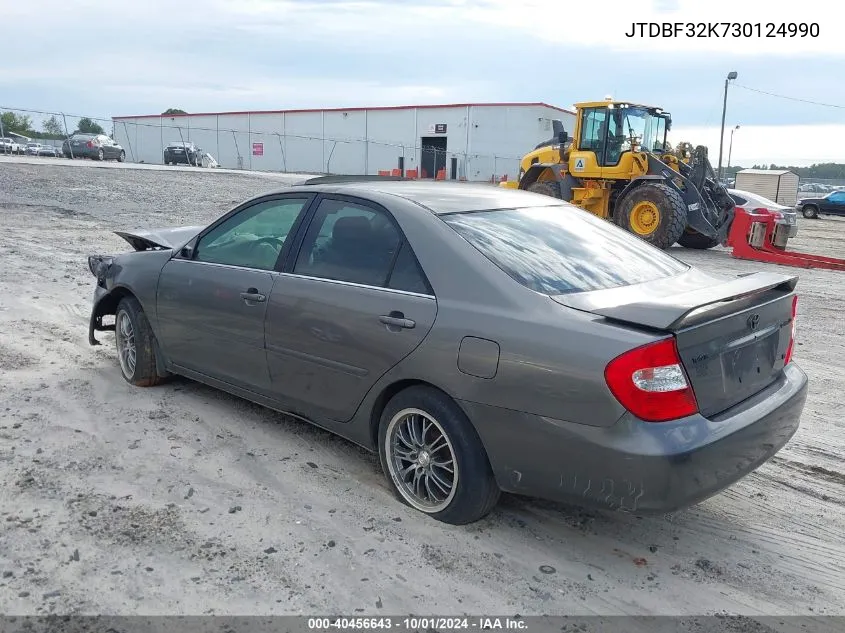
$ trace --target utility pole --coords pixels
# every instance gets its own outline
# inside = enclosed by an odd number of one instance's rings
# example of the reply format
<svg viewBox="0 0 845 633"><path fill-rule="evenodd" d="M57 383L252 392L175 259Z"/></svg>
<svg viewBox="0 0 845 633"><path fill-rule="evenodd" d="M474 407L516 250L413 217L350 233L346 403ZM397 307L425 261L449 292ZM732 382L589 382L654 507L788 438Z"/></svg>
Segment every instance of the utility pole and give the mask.
<svg viewBox="0 0 845 633"><path fill-rule="evenodd" d="M727 163L727 169L729 172L731 165L732 146L733 140L734 132L739 129L740 129L740 125L736 125L731 131L731 137L729 147L729 151Z"/></svg>
<svg viewBox="0 0 845 633"><path fill-rule="evenodd" d="M723 145L727 98L729 81L737 79L738 73L735 71L731 71L727 76L725 82L723 106L720 135L718 167L718 179L721 181L723 175L722 168Z"/></svg>

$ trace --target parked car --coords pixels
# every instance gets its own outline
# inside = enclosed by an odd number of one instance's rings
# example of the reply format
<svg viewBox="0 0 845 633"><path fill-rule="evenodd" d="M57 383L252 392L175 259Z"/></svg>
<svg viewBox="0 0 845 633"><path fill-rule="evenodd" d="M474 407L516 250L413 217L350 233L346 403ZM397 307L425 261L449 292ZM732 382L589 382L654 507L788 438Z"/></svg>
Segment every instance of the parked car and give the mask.
<svg viewBox="0 0 845 633"><path fill-rule="evenodd" d="M23 150L22 146L17 143L16 141L9 137L2 137L0 140L0 153L7 154L22 154Z"/></svg>
<svg viewBox="0 0 845 633"><path fill-rule="evenodd" d="M125 161L125 152L123 148L107 135L101 134L74 134L62 144L62 153L67 158L92 158L101 161L111 159L121 162Z"/></svg>
<svg viewBox="0 0 845 633"><path fill-rule="evenodd" d="M42 147L40 143L31 142L26 144L25 149L25 155L31 155L35 156L39 155L39 149Z"/></svg>
<svg viewBox="0 0 845 633"><path fill-rule="evenodd" d="M743 190L729 189L728 192L735 202L738 207L758 213L764 211L774 216L777 224L788 226L787 235L790 238L795 237L798 231L797 216L795 209L778 203L757 194Z"/></svg>
<svg viewBox="0 0 845 633"><path fill-rule="evenodd" d="M96 278L88 341L97 345L96 332L114 329L120 373L132 385L152 387L171 374L180 374L306 420L379 453L388 482L401 501L441 521L459 524L477 520L493 508L500 490L645 514L673 511L712 496L772 458L796 432L807 393L807 376L793 361L798 277L772 272L727 277L697 270L620 228L574 206L546 195L468 184L324 177L244 202L208 226L117 232L135 251L89 257L88 266Z"/></svg>
<svg viewBox="0 0 845 633"><path fill-rule="evenodd" d="M795 208L802 213L805 218L816 218L820 215L845 215L845 191L834 191L822 197L805 198L798 201Z"/></svg>
<svg viewBox="0 0 845 633"><path fill-rule="evenodd" d="M163 160L165 165L184 163L189 165L202 166L202 150L191 142L172 142L164 149L163 156Z"/></svg>
<svg viewBox="0 0 845 633"><path fill-rule="evenodd" d="M37 156L41 156L60 157L61 155L59 148L51 145L44 145L39 148Z"/></svg>

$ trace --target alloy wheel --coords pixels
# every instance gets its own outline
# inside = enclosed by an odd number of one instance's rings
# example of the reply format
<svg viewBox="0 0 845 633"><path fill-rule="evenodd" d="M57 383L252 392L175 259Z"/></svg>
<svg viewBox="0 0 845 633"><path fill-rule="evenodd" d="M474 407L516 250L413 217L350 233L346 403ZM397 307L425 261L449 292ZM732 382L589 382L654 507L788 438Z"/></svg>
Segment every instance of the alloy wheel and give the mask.
<svg viewBox="0 0 845 633"><path fill-rule="evenodd" d="M121 312L118 316L116 327L116 340L119 359L123 374L128 378L132 378L135 373L137 357L134 328L127 312Z"/></svg>
<svg viewBox="0 0 845 633"><path fill-rule="evenodd" d="M405 409L400 411L390 420L384 440L388 467L392 479L402 497L412 506L419 510L430 514L439 512L448 507L456 493L459 474L454 448L450 439L440 423L429 414L419 409Z"/></svg>

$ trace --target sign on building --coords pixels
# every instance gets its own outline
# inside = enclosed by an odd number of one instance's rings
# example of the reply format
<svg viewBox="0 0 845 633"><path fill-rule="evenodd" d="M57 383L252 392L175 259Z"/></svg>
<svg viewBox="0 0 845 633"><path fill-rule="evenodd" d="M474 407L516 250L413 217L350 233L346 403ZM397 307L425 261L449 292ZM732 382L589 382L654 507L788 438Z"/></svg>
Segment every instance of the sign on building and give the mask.
<svg viewBox="0 0 845 633"><path fill-rule="evenodd" d="M252 145L252 152L253 156L263 156L264 152L264 142L254 142Z"/></svg>
<svg viewBox="0 0 845 633"><path fill-rule="evenodd" d="M438 124L430 124L428 127L428 134L446 134L447 130L447 124L443 123Z"/></svg>

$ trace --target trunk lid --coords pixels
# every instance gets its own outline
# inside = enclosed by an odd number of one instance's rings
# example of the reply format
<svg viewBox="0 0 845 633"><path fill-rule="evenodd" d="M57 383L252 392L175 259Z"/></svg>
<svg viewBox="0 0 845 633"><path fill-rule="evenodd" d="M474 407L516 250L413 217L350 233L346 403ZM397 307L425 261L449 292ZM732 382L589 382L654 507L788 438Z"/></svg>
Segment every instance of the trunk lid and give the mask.
<svg viewBox="0 0 845 633"><path fill-rule="evenodd" d="M680 356L703 416L715 415L754 395L776 380L783 369L792 330L792 300L798 277L769 272L755 273L733 278L716 277L691 268L687 273L654 282L591 292L551 297L558 303L605 317L610 320L675 335Z"/></svg>

